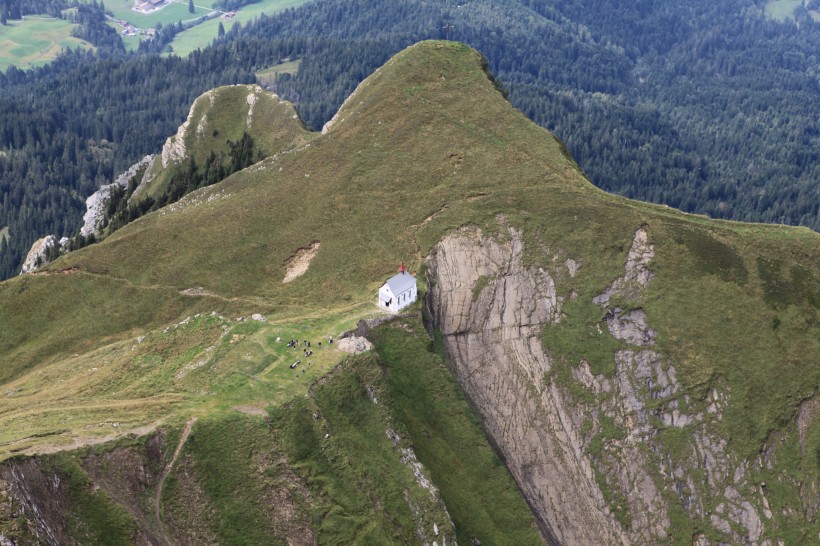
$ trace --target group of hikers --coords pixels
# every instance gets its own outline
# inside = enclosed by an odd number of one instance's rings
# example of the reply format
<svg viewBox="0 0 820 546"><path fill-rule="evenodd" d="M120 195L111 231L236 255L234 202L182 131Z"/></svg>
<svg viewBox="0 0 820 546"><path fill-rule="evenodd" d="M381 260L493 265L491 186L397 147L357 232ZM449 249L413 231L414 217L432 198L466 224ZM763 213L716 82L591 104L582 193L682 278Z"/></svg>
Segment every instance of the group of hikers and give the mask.
<svg viewBox="0 0 820 546"><path fill-rule="evenodd" d="M306 358L311 356L314 352L310 349L311 345L311 342L305 338L300 344L298 340L292 339L287 343L287 348L292 348L295 350L301 346L303 350L304 357ZM298 360L289 367L294 370L301 362L301 360ZM333 336L329 336L328 340L328 344L333 344ZM321 349L322 345L321 341L317 343L318 348ZM279 338L276 339L279 341Z"/></svg>

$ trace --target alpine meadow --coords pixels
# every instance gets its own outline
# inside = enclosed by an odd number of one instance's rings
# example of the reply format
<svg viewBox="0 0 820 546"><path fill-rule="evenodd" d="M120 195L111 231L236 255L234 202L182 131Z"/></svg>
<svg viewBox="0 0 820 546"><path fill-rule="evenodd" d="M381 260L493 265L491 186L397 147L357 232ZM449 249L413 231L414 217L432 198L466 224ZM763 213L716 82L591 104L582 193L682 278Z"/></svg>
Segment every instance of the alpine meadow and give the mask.
<svg viewBox="0 0 820 546"><path fill-rule="evenodd" d="M817 393L820 376L820 235L806 227L746 223L698 215L605 192L591 183L564 143L512 106L484 55L464 44L436 39L417 43L391 56L360 83L320 132L303 121L293 104L253 83L212 87L190 101L179 126L165 133L165 144L100 193L102 203L66 252L50 252L31 272L0 282L0 538L10 544L625 544L812 543L820 539L820 425ZM402 266L418 285L419 300L393 315L377 305L378 288ZM276 78L282 86L311 71L309 57L302 57L296 73Z"/></svg>
<svg viewBox="0 0 820 546"><path fill-rule="evenodd" d="M820 544L820 17L819 0L437 0L0 0L0 546L69 545L420 545L424 546L725 545L782 546Z"/></svg>

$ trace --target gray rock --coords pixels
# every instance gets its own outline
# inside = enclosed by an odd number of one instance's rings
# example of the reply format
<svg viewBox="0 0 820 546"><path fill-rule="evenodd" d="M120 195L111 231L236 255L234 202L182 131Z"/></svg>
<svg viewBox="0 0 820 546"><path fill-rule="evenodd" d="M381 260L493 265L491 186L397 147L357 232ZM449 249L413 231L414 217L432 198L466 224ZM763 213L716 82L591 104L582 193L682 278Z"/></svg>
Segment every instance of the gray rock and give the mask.
<svg viewBox="0 0 820 546"><path fill-rule="evenodd" d="M102 187L86 199L86 212L83 217L83 225L80 230L80 234L86 237L99 232L105 219L105 212L112 189L116 186L123 188L127 188L129 182L136 174L139 169L150 164L154 156L148 155L143 158L117 177L113 183L101 186Z"/></svg>
<svg viewBox="0 0 820 546"><path fill-rule="evenodd" d="M21 274L30 273L35 271L39 267L46 264L46 253L49 248L53 248L59 243L54 235L49 235L36 241L33 244L27 255L22 267Z"/></svg>
<svg viewBox="0 0 820 546"><path fill-rule="evenodd" d="M615 372L612 377L596 376L583 358L571 371L571 379L595 400L589 403L562 389L550 373L554 364L541 342L542 331L560 320L562 302L549 271L540 267L524 267L522 233L510 228L503 238L486 237L479 229L464 228L442 239L428 261L429 286L428 310L441 332L458 381L482 417L485 426L551 542L571 544L651 544L668 542L670 529L669 502L675 502L693 519L712 525L735 543L757 542L765 530L755 507L757 491L747 491L748 462L737 460L711 423L720 419L727 395L713 388L702 407L694 409L677 378L676 368L665 355L651 349L656 338L644 310L607 309L612 295L635 302L653 277L649 269L654 251L644 227L636 233L621 277L594 301L606 309L609 334L635 347L614 353ZM659 435L660 427L691 427L693 441L689 450L672 457ZM604 440L604 446L593 455L587 451L592 439L602 432L605 417L622 433ZM600 479L624 500L618 507L609 505L599 486ZM627 510L632 524L626 529L615 516L614 510ZM480 293L474 296L471 289L482 275L488 279ZM692 478L692 466L703 468L706 482ZM710 514L706 511L718 501L722 513ZM660 493L664 490L675 492L672 501ZM734 477L738 483L735 488L724 489ZM695 541L709 543L704 534Z"/></svg>
<svg viewBox="0 0 820 546"><path fill-rule="evenodd" d="M552 542L583 544L634 543L612 514L595 480L595 472L584 452L585 444L582 426L586 416L554 383L543 380L553 365L541 342L542 329L560 320L561 306L551 274L543 268L524 266L522 233L510 228L501 240L484 235L481 230L466 228L444 238L428 261L431 313L440 329L460 383L481 414L487 431L501 451L510 470ZM472 287L482 275L490 279L474 300ZM603 389L604 385L589 374L588 379Z"/></svg>
<svg viewBox="0 0 820 546"><path fill-rule="evenodd" d="M357 354L371 350L374 346L370 341L363 337L351 336L337 340L334 344L339 351L347 353Z"/></svg>
<svg viewBox="0 0 820 546"><path fill-rule="evenodd" d="M625 313L617 309L613 312L608 314L606 321L609 332L616 338L633 345L641 346L654 344L656 332L648 327L646 314L642 309L638 309Z"/></svg>
<svg viewBox="0 0 820 546"><path fill-rule="evenodd" d="M616 279L610 287L602 294L593 299L593 303L606 306L611 298L616 295L625 296L629 298L635 295L637 291L648 285L653 275L648 266L654 257L654 245L648 243L648 233L645 226L636 231L624 268L624 276Z"/></svg>

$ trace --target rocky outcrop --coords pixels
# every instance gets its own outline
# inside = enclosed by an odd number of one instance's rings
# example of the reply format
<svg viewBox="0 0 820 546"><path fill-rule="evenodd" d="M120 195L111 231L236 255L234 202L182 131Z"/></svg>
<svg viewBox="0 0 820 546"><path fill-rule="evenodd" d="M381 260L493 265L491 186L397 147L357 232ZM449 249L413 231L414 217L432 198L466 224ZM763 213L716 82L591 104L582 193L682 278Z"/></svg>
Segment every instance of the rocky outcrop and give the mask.
<svg viewBox="0 0 820 546"><path fill-rule="evenodd" d="M429 498L424 499L423 505L418 505L412 501L407 491L404 492L404 500L410 509L417 524L416 537L422 546L448 546L457 546L455 526L437 488L424 465L419 461L412 447L406 445L402 438L391 428L387 428L385 432L400 456L400 461L411 470L415 481L418 486L429 493ZM373 391L369 389L368 393L373 403L378 403ZM437 523L435 515L443 516ZM430 523L430 516L435 520ZM438 522L443 523L440 528Z"/></svg>
<svg viewBox="0 0 820 546"><path fill-rule="evenodd" d="M74 543L67 531L67 502L66 493L59 477L46 471L36 460L30 459L0 466L0 490L7 506L5 513L0 513L0 520L9 518L14 514L25 517L26 523L25 529L20 529L20 534L26 538L31 537L35 543L55 546Z"/></svg>
<svg viewBox="0 0 820 546"><path fill-rule="evenodd" d="M562 303L556 292L552 276L543 269L524 266L522 233L510 228L507 240L497 240L476 229L463 229L439 242L429 263L431 312L440 329L460 383L483 417L486 428L539 520L548 539L565 544L594 544L627 542L628 538L607 508L606 502L595 482L594 470L585 454L580 429L584 417L572 409L565 395L553 384L547 383L544 378L551 368L551 361L541 343L540 336L543 326L559 319Z"/></svg>
<svg viewBox="0 0 820 546"><path fill-rule="evenodd" d="M279 97L274 93L262 89L259 85L238 84L210 90L202 94L192 103L185 121L178 128L177 133L166 140L160 155L162 168L168 168L171 164L180 162L188 158L189 154L188 146L191 145L192 139L205 136L210 130L220 128L211 126L208 114L214 106L222 89L247 89L247 94L245 99L247 110L244 127L250 129L254 122L254 109L259 100L265 96L274 98L279 102Z"/></svg>
<svg viewBox="0 0 820 546"><path fill-rule="evenodd" d="M154 155L147 155L124 172L119 175L112 184L103 185L94 193L86 199L86 212L83 217L83 225L80 230L80 234L86 237L92 234L99 233L103 226L105 219L108 202L112 189L117 186L124 189L128 187L130 181L138 174L139 170L149 166L154 159Z"/></svg>
<svg viewBox="0 0 820 546"><path fill-rule="evenodd" d="M187 151L185 141L186 136L193 117L196 110L201 101L206 100L211 100L214 91L212 90L201 95L192 103L185 121L179 126L176 134L167 138L164 144L160 155L163 168L167 168L172 162L178 162L184 160L187 156Z"/></svg>
<svg viewBox="0 0 820 546"><path fill-rule="evenodd" d="M483 418L486 429L540 521L548 539L565 544L653 544L670 540L672 506L703 528L711 528L710 534L731 543L755 543L764 536L766 518L772 518L762 487L752 482L750 469L766 463L746 461L734 455L717 432L727 395L713 388L706 401L693 401L680 383L673 361L654 348L657 336L640 304L643 291L654 277L650 267L655 252L646 225L635 233L622 274L588 304L600 306L606 331L624 347L613 352L614 375L595 374L586 359L572 366L542 345L542 332L562 320L562 297L557 294L551 273L543 268L524 266L522 234L513 228L496 238L486 236L478 229L463 229L442 239L429 260L429 309L441 333L459 381ZM668 445L663 430L679 431L691 439L684 447ZM571 366L568 378L556 380L556 366ZM565 267L574 275L579 266L573 261ZM699 539L705 544L711 543L705 534Z"/></svg>
<svg viewBox="0 0 820 546"><path fill-rule="evenodd" d="M65 250L68 242L68 238L64 237L58 241L56 236L49 235L34 242L29 251L24 262L21 270L21 274L30 273L35 271L40 267L49 262L48 256L51 250L56 248L61 252Z"/></svg>
<svg viewBox="0 0 820 546"><path fill-rule="evenodd" d="M374 347L370 341L363 337L353 336L340 339L336 342L336 349L342 352L354 354L359 354L370 350Z"/></svg>
<svg viewBox="0 0 820 546"><path fill-rule="evenodd" d="M147 155L118 176L112 184L103 185L99 189L86 199L86 212L83 217L83 224L79 231L84 238L99 233L104 225L106 218L106 210L111 192L115 186L125 189L140 170L148 167L154 159L154 155ZM49 250L56 248L62 253L68 250L69 239L65 236L58 240L55 235L49 235L36 241L31 247L23 264L21 273L30 273L48 262L49 255L54 253Z"/></svg>
<svg viewBox="0 0 820 546"><path fill-rule="evenodd" d="M643 227L635 232L624 269L624 275L616 279L605 292L592 299L593 303L606 306L613 296L621 296L628 299L632 299L636 297L641 289L647 286L653 275L648 266L654 257L654 246L648 242L649 237L647 228Z"/></svg>

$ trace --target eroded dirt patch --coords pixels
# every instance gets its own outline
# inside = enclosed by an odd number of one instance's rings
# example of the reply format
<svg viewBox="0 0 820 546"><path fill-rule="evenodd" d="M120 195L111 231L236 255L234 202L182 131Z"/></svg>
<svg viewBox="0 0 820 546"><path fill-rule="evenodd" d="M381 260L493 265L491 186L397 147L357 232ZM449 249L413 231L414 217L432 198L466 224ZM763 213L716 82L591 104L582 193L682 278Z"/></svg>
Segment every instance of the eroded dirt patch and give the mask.
<svg viewBox="0 0 820 546"><path fill-rule="evenodd" d="M258 416L266 417L268 414L266 410L262 408L254 406L235 406L231 409L238 411L247 415Z"/></svg>
<svg viewBox="0 0 820 546"><path fill-rule="evenodd" d="M282 283L289 283L307 272L310 263L317 254L320 247L320 241L313 241L308 246L297 249L293 256L288 259L286 263L286 273Z"/></svg>

